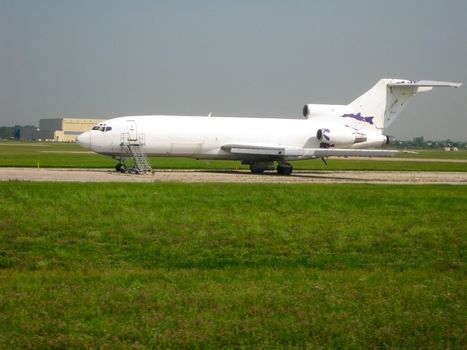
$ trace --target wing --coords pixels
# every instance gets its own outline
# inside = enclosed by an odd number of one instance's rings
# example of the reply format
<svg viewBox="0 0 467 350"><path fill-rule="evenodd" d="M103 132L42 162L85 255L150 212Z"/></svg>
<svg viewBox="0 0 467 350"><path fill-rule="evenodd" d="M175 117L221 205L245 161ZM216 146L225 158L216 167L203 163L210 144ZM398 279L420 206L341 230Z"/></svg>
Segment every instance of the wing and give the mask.
<svg viewBox="0 0 467 350"><path fill-rule="evenodd" d="M307 158L340 157L392 157L399 151L391 150L359 149L313 148L298 148L280 145L257 145L235 144L229 144L221 147L223 150L236 155L255 156L264 156L280 158L300 159Z"/></svg>
<svg viewBox="0 0 467 350"><path fill-rule="evenodd" d="M276 156L281 157L285 156L287 148L283 146L277 145L278 146L272 145L256 145L234 144L229 144L221 147L223 150L233 154L243 155L272 156Z"/></svg>
<svg viewBox="0 0 467 350"><path fill-rule="evenodd" d="M304 149L304 157L308 158L311 157L323 158L324 157L385 157L391 157L395 155L399 151L393 150L367 149L339 149L333 148L323 149L320 148L316 149Z"/></svg>

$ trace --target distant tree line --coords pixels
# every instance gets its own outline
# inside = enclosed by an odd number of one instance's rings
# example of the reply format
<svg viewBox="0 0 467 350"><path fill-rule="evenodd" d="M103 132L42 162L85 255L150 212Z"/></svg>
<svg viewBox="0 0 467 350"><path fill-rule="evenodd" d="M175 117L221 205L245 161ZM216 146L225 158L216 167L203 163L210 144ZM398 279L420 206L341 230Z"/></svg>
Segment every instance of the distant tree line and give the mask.
<svg viewBox="0 0 467 350"><path fill-rule="evenodd" d="M13 139L15 135L15 128L16 130L19 126L8 127L6 126L1 126L0 129L0 139Z"/></svg>
<svg viewBox="0 0 467 350"><path fill-rule="evenodd" d="M467 148L467 141L454 141L450 139L432 141L434 140L425 140L423 136L419 136L409 140L397 140L393 142L390 146L401 148L432 148L434 149L439 148L452 147L456 147L460 149L463 148Z"/></svg>
<svg viewBox="0 0 467 350"><path fill-rule="evenodd" d="M16 125L14 126L0 126L0 140L17 139L19 138L19 131L22 126ZM25 126L28 127L30 126Z"/></svg>

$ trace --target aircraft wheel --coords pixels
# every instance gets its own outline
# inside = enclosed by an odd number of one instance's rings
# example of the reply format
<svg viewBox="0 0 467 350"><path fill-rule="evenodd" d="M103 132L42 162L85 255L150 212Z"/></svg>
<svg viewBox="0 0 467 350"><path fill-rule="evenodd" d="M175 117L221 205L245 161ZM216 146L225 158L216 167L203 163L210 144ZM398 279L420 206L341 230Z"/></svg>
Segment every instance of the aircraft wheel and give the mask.
<svg viewBox="0 0 467 350"><path fill-rule="evenodd" d="M282 163L277 166L277 170L278 174L283 175L289 175L291 174L293 170L293 166L291 164L287 163Z"/></svg>
<svg viewBox="0 0 467 350"><path fill-rule="evenodd" d="M120 171L122 173L126 173L127 170L125 165L123 164L121 164L119 172Z"/></svg>
<svg viewBox="0 0 467 350"><path fill-rule="evenodd" d="M263 174L265 170L264 167L259 166L255 163L251 163L250 166L250 171L254 174Z"/></svg>
<svg viewBox="0 0 467 350"><path fill-rule="evenodd" d="M121 171L122 167L123 167L125 166L121 163L118 163L115 167L116 171L119 172Z"/></svg>

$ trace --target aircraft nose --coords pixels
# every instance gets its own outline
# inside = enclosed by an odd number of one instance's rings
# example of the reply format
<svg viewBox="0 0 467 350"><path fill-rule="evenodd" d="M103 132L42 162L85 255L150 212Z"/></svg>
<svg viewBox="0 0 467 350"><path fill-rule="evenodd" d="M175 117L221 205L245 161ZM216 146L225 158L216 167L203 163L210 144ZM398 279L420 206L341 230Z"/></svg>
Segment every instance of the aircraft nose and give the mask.
<svg viewBox="0 0 467 350"><path fill-rule="evenodd" d="M91 144L91 139L90 132L88 131L83 133L78 136L77 141L79 145L86 148L90 148Z"/></svg>

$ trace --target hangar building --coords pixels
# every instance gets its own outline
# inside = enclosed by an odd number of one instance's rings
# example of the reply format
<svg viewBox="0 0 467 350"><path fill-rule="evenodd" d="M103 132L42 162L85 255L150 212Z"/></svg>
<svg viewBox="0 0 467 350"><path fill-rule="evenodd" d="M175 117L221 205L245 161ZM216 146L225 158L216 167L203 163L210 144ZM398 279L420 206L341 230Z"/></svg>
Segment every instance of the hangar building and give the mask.
<svg viewBox="0 0 467 350"><path fill-rule="evenodd" d="M96 124L100 123L103 119L61 118L54 119L41 119L39 123L39 129L32 132L32 140L52 140L62 142L75 142L79 134L80 134L91 129Z"/></svg>

